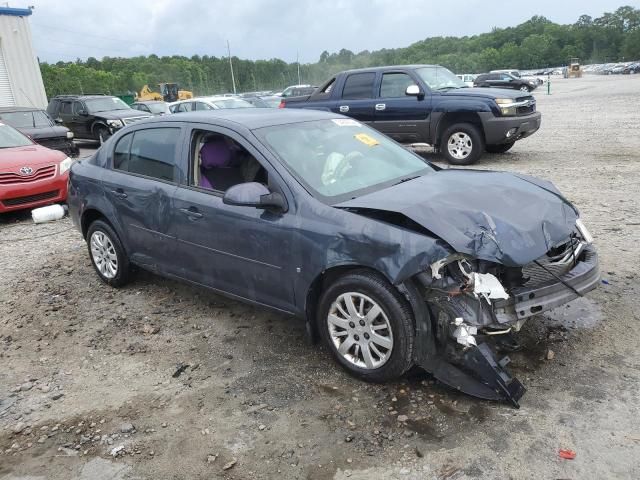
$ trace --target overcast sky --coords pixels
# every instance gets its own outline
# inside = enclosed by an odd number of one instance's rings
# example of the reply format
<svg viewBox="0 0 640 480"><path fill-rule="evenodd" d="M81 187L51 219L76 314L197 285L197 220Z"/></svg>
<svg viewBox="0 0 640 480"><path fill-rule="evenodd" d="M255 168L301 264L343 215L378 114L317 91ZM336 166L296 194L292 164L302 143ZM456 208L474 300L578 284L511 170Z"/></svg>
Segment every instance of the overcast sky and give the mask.
<svg viewBox="0 0 640 480"><path fill-rule="evenodd" d="M149 55L195 55L226 56L226 39L230 42L232 54L241 58L256 59L280 58L290 62L295 61L297 50L303 63L316 62L324 49L333 52L346 48L355 52L405 46L428 37L441 35L462 36L488 32L495 26L500 27L514 26L536 15L542 15L557 23L574 23L582 13L595 17L624 5L640 6L640 0L540 0L528 1L504 0L248 0L12 0L8 3L13 7L36 6L31 21L36 52L42 61L53 62L88 57Z"/></svg>

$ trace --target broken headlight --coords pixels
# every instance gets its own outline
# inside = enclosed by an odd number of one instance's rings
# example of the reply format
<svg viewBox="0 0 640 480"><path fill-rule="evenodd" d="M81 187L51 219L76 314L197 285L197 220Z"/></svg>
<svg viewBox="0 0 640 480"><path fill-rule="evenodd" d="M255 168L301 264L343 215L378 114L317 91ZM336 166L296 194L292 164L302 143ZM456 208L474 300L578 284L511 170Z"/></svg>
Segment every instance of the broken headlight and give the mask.
<svg viewBox="0 0 640 480"><path fill-rule="evenodd" d="M576 227L582 238L587 244L589 244L593 243L593 238L592 236L580 218L578 218L575 223Z"/></svg>

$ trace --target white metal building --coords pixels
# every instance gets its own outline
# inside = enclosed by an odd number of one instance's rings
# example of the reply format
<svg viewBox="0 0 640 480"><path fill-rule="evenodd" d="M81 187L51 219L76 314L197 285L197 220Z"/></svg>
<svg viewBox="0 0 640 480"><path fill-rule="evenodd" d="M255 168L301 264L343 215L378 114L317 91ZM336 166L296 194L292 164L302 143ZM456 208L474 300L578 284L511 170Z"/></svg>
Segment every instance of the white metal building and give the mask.
<svg viewBox="0 0 640 480"><path fill-rule="evenodd" d="M32 13L31 9L0 7L0 106L18 106L46 108L47 100L43 82L37 58L33 48L29 17Z"/></svg>

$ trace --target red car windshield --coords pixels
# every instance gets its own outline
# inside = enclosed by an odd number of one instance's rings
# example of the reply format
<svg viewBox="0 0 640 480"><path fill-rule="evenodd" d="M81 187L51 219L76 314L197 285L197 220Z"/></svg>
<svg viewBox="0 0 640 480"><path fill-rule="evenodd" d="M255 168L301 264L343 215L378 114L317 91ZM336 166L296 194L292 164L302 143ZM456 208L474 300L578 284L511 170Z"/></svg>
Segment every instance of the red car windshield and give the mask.
<svg viewBox="0 0 640 480"><path fill-rule="evenodd" d="M8 148L25 146L32 145L32 141L28 138L10 126L2 123L0 123L0 148Z"/></svg>

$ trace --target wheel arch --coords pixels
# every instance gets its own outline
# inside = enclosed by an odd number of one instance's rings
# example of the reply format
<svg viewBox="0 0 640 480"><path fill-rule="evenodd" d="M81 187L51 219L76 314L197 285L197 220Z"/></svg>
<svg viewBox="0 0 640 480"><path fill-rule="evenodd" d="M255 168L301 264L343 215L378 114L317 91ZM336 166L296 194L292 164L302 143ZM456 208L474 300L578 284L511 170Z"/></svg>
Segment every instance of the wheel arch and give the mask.
<svg viewBox="0 0 640 480"><path fill-rule="evenodd" d="M81 220L80 222L82 235L86 240L87 233L90 226L94 221L99 220L103 220L113 228L115 229L114 225L109 221L107 217L103 212L96 208L87 208L82 214Z"/></svg>
<svg viewBox="0 0 640 480"><path fill-rule="evenodd" d="M479 129L481 136L482 134L483 141L486 141L483 125L480 116L475 112L444 112L438 122L436 129L435 142L435 147L440 147L442 143L442 136L447 129L454 124L463 123L467 123L475 125Z"/></svg>

